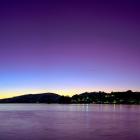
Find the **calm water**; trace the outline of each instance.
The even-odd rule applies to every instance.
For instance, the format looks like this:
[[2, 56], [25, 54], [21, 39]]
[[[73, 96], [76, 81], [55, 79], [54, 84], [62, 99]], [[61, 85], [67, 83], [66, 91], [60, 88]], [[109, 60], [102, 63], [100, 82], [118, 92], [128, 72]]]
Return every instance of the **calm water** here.
[[0, 104], [0, 140], [140, 140], [140, 106], [136, 105], [58, 105], [36, 104]]

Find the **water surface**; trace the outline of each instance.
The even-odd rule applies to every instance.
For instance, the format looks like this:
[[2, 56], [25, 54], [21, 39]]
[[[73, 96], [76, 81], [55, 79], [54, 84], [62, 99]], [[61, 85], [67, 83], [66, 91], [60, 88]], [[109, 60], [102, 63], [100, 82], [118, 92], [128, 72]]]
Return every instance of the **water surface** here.
[[140, 105], [69, 105], [49, 104], [51, 105], [45, 104], [0, 104], [0, 140], [140, 140]]

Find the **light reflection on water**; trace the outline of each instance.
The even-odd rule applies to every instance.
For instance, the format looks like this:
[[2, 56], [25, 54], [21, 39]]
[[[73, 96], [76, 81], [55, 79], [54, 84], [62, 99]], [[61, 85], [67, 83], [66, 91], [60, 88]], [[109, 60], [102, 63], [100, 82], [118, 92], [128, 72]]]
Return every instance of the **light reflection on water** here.
[[89, 104], [91, 105], [85, 104], [78, 105], [72, 104], [74, 105], [46, 104], [0, 104], [0, 140], [12, 140], [10, 139], [17, 140], [113, 140], [140, 140], [140, 132], [139, 134], [140, 126], [140, 106], [136, 105], [99, 105], [95, 104], [95, 105]]

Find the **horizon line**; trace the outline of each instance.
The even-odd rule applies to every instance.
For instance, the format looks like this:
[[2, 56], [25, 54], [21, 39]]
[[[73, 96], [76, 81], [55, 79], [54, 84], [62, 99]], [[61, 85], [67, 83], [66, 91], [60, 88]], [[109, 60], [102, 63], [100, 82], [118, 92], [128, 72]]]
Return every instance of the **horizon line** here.
[[1, 98], [0, 96], [0, 99], [5, 99], [17, 97], [19, 96], [30, 95], [42, 94], [49, 93], [56, 94], [62, 96], [67, 96], [71, 97], [75, 95], [79, 95], [85, 93], [105, 93], [109, 94], [119, 92], [128, 92], [129, 91], [133, 93], [137, 92], [140, 93], [140, 91], [135, 91], [130, 89], [128, 90], [119, 90], [121, 91], [117, 90], [119, 91], [114, 91], [112, 90], [111, 92], [101, 91], [102, 90], [96, 91], [85, 91], [81, 93], [77, 93], [70, 96], [71, 95], [66, 95], [53, 92], [46, 91], [46, 92], [33, 93], [21, 94], [7, 97], [3, 98], [5, 97]]

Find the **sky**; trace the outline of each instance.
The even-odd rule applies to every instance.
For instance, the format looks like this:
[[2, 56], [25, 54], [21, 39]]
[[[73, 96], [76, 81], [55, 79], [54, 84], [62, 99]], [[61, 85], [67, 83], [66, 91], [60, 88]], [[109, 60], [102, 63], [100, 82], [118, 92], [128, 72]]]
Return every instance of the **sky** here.
[[0, 98], [10, 97], [25, 94], [48, 92], [52, 92], [64, 95], [69, 95], [78, 94], [87, 91], [107, 91], [105, 92], [128, 90], [140, 91], [140, 7], [139, 9], [140, 3], [138, 0], [84, 0], [45, 0], [47, 1], [39, 0], [12, 0], [1, 0], [0, 3]]

